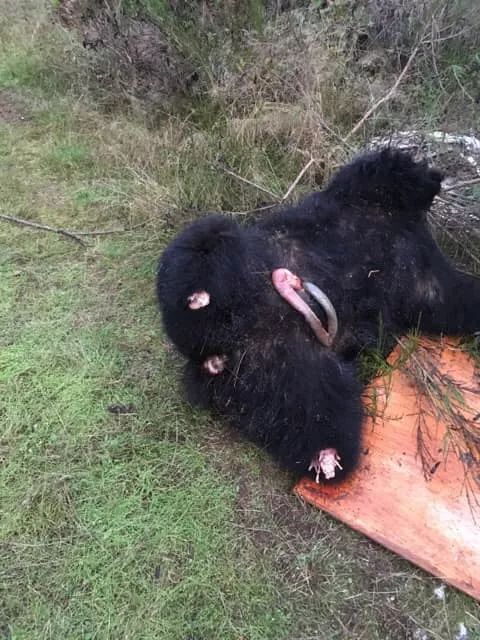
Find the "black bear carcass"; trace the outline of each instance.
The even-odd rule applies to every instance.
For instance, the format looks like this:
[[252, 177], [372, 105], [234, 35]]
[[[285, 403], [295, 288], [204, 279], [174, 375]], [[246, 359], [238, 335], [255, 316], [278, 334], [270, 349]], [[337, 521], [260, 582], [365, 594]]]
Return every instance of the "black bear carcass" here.
[[456, 270], [439, 249], [429, 229], [425, 215], [441, 186], [442, 174], [398, 150], [386, 149], [359, 157], [338, 172], [324, 191], [313, 193], [297, 205], [274, 212], [256, 222], [241, 225], [225, 215], [211, 215], [189, 225], [164, 251], [158, 267], [157, 293], [166, 333], [186, 359], [184, 383], [190, 402], [212, 408], [249, 438], [269, 451], [283, 467], [300, 474], [312, 469], [317, 480], [339, 480], [354, 468], [359, 456], [363, 415], [361, 399], [362, 387], [357, 374], [357, 358], [364, 349], [378, 346], [381, 333], [386, 346], [390, 337], [414, 328], [433, 334], [468, 334], [480, 329], [480, 281]]

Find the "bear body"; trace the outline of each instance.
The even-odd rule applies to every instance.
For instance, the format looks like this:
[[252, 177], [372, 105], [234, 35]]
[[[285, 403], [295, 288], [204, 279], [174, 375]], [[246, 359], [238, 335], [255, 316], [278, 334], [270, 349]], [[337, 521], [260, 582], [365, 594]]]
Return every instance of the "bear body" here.
[[[187, 360], [184, 381], [190, 402], [213, 409], [248, 437], [271, 453], [283, 467], [304, 474], [319, 451], [334, 450], [339, 461], [334, 478], [341, 479], [355, 467], [360, 454], [363, 415], [361, 399], [362, 387], [357, 374], [357, 358], [365, 348], [389, 348], [393, 336], [415, 328], [431, 334], [467, 334], [480, 330], [480, 281], [455, 269], [441, 252], [429, 230], [426, 214], [441, 186], [442, 174], [400, 151], [388, 149], [361, 156], [339, 171], [324, 191], [314, 193], [297, 205], [273, 212], [252, 223], [240, 225], [230, 217], [214, 214], [192, 223], [166, 248], [160, 260], [157, 279], [157, 293], [166, 333]], [[329, 347], [321, 343], [300, 313], [284, 300], [272, 284], [272, 272], [285, 268], [305, 282], [312, 282], [328, 295], [338, 317], [338, 331]], [[309, 304], [322, 322], [326, 321], [324, 308], [310, 299]]]

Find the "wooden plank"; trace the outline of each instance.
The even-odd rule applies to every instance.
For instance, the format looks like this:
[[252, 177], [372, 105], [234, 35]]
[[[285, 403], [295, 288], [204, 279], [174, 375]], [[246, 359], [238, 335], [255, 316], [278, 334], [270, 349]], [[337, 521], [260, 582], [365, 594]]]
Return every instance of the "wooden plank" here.
[[[477, 457], [471, 455], [459, 439], [459, 431], [452, 432], [424, 394], [420, 392], [409, 376], [397, 368], [390, 376], [375, 380], [369, 388], [366, 397], [376, 397], [376, 418], [367, 420], [364, 431], [362, 460], [357, 471], [346, 481], [338, 485], [318, 485], [309, 478], [302, 479], [294, 489], [300, 497], [450, 584], [480, 600], [480, 507], [475, 501], [480, 501], [480, 465]], [[473, 434], [480, 438], [480, 389], [478, 372], [470, 358], [450, 341], [435, 342], [423, 339], [418, 357], [427, 354], [428, 362], [433, 362], [439, 372], [460, 387], [466, 403], [460, 410]], [[426, 471], [419, 453], [419, 428], [431, 457]], [[392, 362], [402, 355], [398, 347], [390, 358]], [[458, 393], [447, 384], [444, 394]]]

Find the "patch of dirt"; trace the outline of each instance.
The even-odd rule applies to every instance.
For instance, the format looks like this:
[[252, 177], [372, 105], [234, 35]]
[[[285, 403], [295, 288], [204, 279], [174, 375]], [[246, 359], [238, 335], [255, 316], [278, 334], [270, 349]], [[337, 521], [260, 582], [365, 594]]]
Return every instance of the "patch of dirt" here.
[[25, 112], [17, 97], [13, 92], [6, 90], [0, 90], [0, 123], [12, 123], [21, 122], [26, 120]]
[[158, 26], [143, 19], [122, 15], [109, 7], [108, 3], [91, 0], [61, 0], [57, 12], [58, 18], [65, 27], [78, 33], [84, 47], [90, 51], [95, 68], [95, 75], [100, 84], [116, 90], [126, 97], [132, 97], [156, 104], [165, 104], [192, 90], [199, 79], [197, 72], [193, 66]]

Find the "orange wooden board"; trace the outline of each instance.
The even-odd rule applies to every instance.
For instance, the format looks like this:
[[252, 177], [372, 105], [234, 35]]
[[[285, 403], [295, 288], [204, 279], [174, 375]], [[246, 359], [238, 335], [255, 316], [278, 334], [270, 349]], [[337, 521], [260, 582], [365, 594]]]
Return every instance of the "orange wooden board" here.
[[[423, 338], [418, 348], [410, 357], [414, 367], [425, 365], [425, 374], [420, 383], [399, 368], [373, 382], [367, 390], [366, 402], [375, 402], [375, 418], [368, 418], [364, 427], [363, 452], [360, 466], [351, 477], [337, 486], [316, 484], [311, 478], [304, 478], [295, 487], [296, 493], [302, 498], [438, 577], [480, 600], [480, 465], [477, 453], [480, 447], [480, 377], [470, 358], [450, 341], [431, 341]], [[472, 438], [463, 438], [464, 430], [458, 428], [460, 414]], [[405, 358], [405, 351], [397, 348], [390, 357], [391, 363], [400, 357]], [[451, 414], [438, 409], [442, 402], [450, 403], [454, 410]], [[440, 398], [435, 382], [442, 381]], [[431, 365], [437, 373], [429, 379]]]

